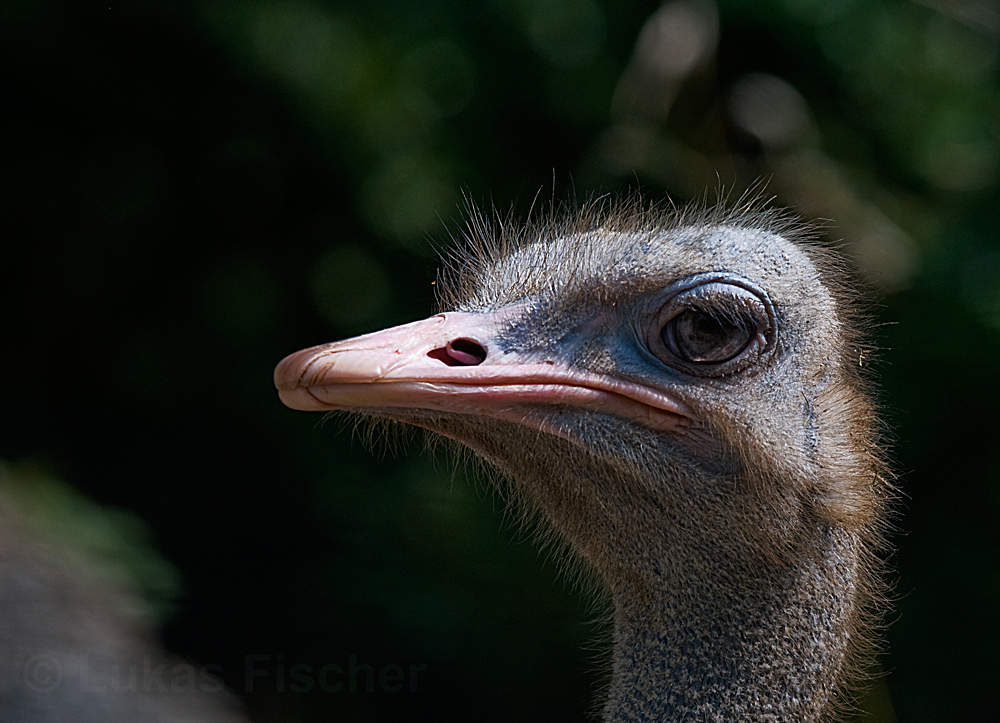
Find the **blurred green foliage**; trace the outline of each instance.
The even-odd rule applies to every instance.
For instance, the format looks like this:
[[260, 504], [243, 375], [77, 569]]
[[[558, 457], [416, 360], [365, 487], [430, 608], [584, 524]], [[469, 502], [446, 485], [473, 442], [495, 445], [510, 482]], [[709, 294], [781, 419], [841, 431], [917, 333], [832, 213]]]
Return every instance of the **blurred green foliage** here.
[[[0, 462], [0, 494], [9, 519], [28, 526], [33, 536], [56, 555], [62, 556], [89, 582], [134, 595], [128, 599], [137, 609], [126, 611], [150, 625], [161, 624], [175, 612], [174, 601], [181, 591], [177, 570], [155, 550], [149, 526], [131, 511], [98, 506], [40, 467], [24, 463], [12, 467]], [[13, 535], [4, 538], [9, 545], [17, 537]]]
[[250, 0], [166, 0], [94, 5], [63, 0], [12, 0], [0, 6], [0, 164], [4, 178], [0, 298], [0, 457], [40, 459], [90, 496], [140, 516], [186, 583], [164, 637], [177, 652], [222, 667], [227, 684], [243, 694], [245, 655], [266, 654], [316, 666], [347, 661], [429, 665], [417, 694], [292, 695], [263, 679], [245, 697], [254, 720], [584, 720], [601, 678], [598, 654], [578, 646], [601, 635], [599, 616], [505, 518], [503, 501], [411, 443], [399, 454], [370, 455], [355, 434], [280, 407], [269, 382], [274, 362], [297, 348], [424, 316], [432, 307], [435, 248], [443, 247], [464, 200], [524, 216], [541, 188], [543, 202], [639, 187], [651, 198], [697, 199], [722, 187], [735, 196], [763, 180], [778, 203], [823, 220], [881, 297], [876, 339], [902, 497], [895, 558], [897, 603], [883, 666], [889, 673], [866, 704], [880, 721], [993, 720], [992, 684], [1000, 670], [1000, 453], [996, 407], [1000, 394], [1000, 11], [991, 0], [500, 0]]

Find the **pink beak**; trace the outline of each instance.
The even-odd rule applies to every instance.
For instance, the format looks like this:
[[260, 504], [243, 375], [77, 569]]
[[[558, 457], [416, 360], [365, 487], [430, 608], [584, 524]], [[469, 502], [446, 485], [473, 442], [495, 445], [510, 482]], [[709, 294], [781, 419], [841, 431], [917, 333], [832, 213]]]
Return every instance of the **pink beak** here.
[[450, 312], [385, 330], [300, 351], [285, 358], [277, 366], [274, 377], [281, 401], [290, 408], [307, 411], [402, 408], [431, 410], [507, 420], [559, 434], [545, 413], [545, 407], [562, 406], [615, 414], [661, 431], [689, 425], [693, 413], [684, 403], [659, 389], [581, 370], [564, 363], [553, 351], [553, 359], [534, 352], [530, 361], [523, 360], [519, 354], [501, 351], [493, 339], [504, 321], [499, 313]]

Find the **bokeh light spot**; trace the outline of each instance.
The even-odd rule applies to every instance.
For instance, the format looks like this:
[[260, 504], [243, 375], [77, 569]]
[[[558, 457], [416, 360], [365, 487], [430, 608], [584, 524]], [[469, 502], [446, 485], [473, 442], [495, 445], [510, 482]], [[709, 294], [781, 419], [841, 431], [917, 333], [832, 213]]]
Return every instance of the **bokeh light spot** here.
[[348, 333], [365, 328], [384, 314], [390, 302], [390, 282], [380, 263], [367, 251], [358, 245], [348, 244], [334, 248], [321, 257], [312, 270], [310, 281], [310, 291], [317, 309], [333, 326]]
[[985, 186], [994, 180], [1000, 160], [1000, 149], [996, 138], [989, 128], [977, 122], [977, 117], [958, 108], [948, 107], [929, 122], [924, 139], [922, 151], [918, 151], [917, 162], [922, 173], [929, 181], [940, 188], [958, 191], [971, 191]]
[[442, 215], [454, 209], [457, 198], [454, 185], [442, 165], [421, 157], [407, 156], [395, 158], [375, 171], [367, 178], [362, 191], [362, 205], [369, 224], [375, 229], [409, 246], [413, 245], [432, 229], [439, 227]]
[[254, 46], [261, 62], [275, 74], [326, 100], [333, 101], [355, 91], [362, 85], [369, 68], [367, 43], [350, 21], [336, 17], [320, 6], [304, 2], [282, 2], [265, 6], [258, 16], [254, 36]]
[[715, 52], [718, 36], [717, 12], [714, 3], [705, 0], [678, 0], [665, 4], [653, 14], [643, 27], [636, 45], [636, 60], [643, 70], [662, 79], [678, 79], [686, 76]]
[[739, 127], [757, 139], [765, 149], [773, 151], [795, 146], [808, 131], [811, 125], [811, 116], [807, 102], [795, 88], [782, 79], [772, 75], [760, 73], [751, 73], [740, 78], [731, 90], [729, 98], [729, 108], [732, 118]]
[[535, 4], [531, 11], [528, 24], [528, 35], [535, 50], [555, 66], [566, 68], [576, 67], [586, 64], [595, 58], [605, 41], [605, 19], [603, 10], [591, 0], [546, 0]]
[[468, 55], [455, 43], [446, 39], [439, 39], [422, 44], [408, 53], [404, 58], [401, 65], [401, 74], [404, 80], [421, 88], [435, 103], [442, 114], [449, 115], [459, 112], [465, 107], [473, 96], [475, 89], [475, 74], [473, 64]]
[[389, 156], [407, 149], [411, 149], [423, 143], [431, 136], [433, 127], [439, 116], [438, 107], [422, 89], [415, 85], [398, 85], [373, 98], [363, 115], [361, 126], [371, 145], [382, 154]]

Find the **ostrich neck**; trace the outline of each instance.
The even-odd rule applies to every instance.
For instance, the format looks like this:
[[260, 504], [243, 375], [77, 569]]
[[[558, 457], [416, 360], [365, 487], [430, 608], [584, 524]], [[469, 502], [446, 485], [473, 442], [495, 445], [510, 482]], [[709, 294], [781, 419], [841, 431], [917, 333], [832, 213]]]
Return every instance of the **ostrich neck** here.
[[[809, 521], [804, 505], [763, 506], [738, 475], [679, 473], [661, 483], [651, 483], [644, 469], [635, 474], [563, 441], [552, 442], [550, 454], [524, 454], [537, 440], [533, 433], [514, 427], [502, 427], [503, 434], [488, 426], [451, 424], [436, 420], [435, 429], [468, 444], [505, 473], [531, 508], [542, 511], [570, 548], [604, 580], [612, 603], [615, 624], [612, 678], [604, 718], [607, 723], [643, 722], [808, 723], [822, 719], [832, 706], [858, 619], [859, 595], [867, 583], [860, 556], [861, 534]], [[752, 548], [748, 541], [764, 526], [797, 525], [797, 529], [769, 537], [783, 540], [785, 547]], [[606, 438], [629, 444], [620, 428]]]
[[619, 595], [614, 599], [615, 627], [613, 678], [604, 718], [609, 722], [728, 721], [779, 722], [820, 720], [832, 701], [843, 664], [856, 611], [857, 544], [846, 531], [822, 531], [811, 562], [780, 575], [740, 580], [740, 584], [726, 587], [709, 576], [699, 582], [688, 581], [680, 594], [674, 585], [650, 602], [638, 604]]

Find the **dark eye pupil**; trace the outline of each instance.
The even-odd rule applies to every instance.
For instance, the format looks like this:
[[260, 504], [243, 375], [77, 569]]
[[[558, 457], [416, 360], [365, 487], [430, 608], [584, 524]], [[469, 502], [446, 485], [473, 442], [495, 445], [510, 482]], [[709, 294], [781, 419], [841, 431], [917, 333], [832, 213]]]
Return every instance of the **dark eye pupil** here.
[[673, 317], [664, 328], [662, 334], [664, 343], [676, 354], [686, 361], [694, 363], [719, 363], [727, 361], [739, 355], [749, 344], [754, 331], [745, 319], [735, 320], [720, 318], [704, 312], [688, 309]]

